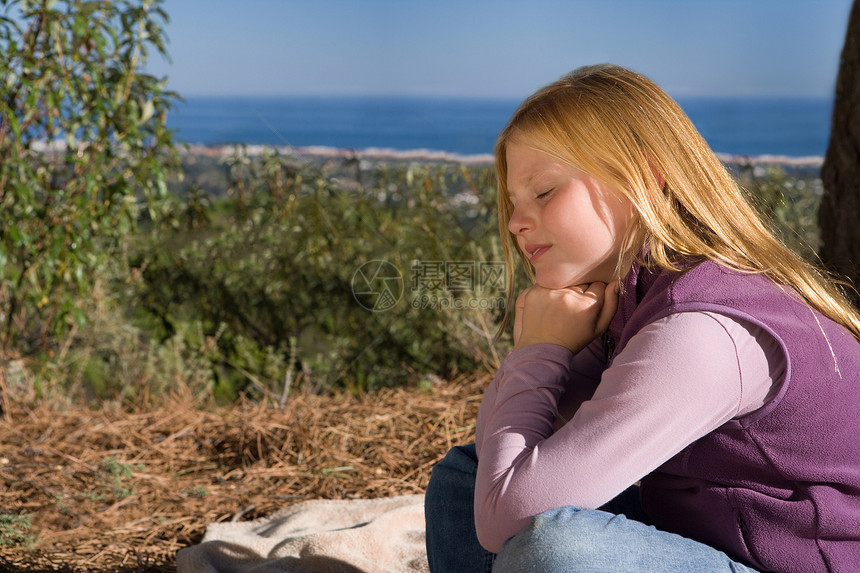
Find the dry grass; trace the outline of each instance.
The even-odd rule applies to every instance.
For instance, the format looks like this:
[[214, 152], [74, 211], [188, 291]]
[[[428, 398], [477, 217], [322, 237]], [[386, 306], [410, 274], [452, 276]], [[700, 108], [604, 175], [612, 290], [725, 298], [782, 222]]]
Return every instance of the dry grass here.
[[0, 509], [8, 520], [0, 523], [0, 569], [18, 571], [175, 571], [175, 551], [199, 541], [208, 522], [260, 518], [292, 502], [309, 499], [369, 498], [423, 492], [432, 467], [452, 445], [473, 441], [475, 415], [486, 380], [483, 376], [437, 384], [432, 390], [387, 390], [364, 397], [293, 395], [284, 410], [247, 401], [222, 409], [201, 410], [180, 395], [162, 407], [131, 411], [86, 408], [59, 412], [46, 405], [6, 404], [0, 423]]

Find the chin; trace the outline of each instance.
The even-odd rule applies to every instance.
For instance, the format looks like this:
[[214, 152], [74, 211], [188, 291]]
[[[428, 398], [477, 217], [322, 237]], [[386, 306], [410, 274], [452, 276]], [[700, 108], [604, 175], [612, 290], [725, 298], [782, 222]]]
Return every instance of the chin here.
[[593, 276], [595, 273], [584, 274], [580, 273], [574, 273], [563, 276], [556, 274], [543, 273], [537, 272], [535, 278], [535, 284], [544, 288], [551, 289], [561, 289], [573, 286], [593, 283], [594, 282], [602, 282], [608, 284], [613, 278], [605, 278]]
[[587, 281], [578, 279], [578, 277], [543, 277], [538, 274], [536, 277], [535, 284], [547, 289], [561, 289], [587, 282]]

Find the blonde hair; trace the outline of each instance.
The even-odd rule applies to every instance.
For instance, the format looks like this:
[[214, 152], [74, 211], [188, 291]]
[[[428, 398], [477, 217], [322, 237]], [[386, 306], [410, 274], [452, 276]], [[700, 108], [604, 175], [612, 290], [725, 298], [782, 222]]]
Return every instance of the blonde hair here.
[[[534, 270], [507, 227], [513, 210], [507, 190], [506, 149], [510, 142], [526, 144], [587, 173], [626, 197], [635, 209], [634, 221], [626, 235], [628, 249], [617, 263], [616, 274], [620, 279], [635, 256], [642, 253], [641, 262], [670, 270], [680, 270], [681, 260], [709, 259], [739, 271], [764, 274], [776, 283], [794, 289], [811, 307], [844, 326], [860, 341], [860, 317], [831, 278], [784, 245], [762, 220], [741, 189], [676, 102], [647, 77], [618, 66], [606, 64], [580, 68], [535, 93], [518, 108], [497, 140], [495, 155], [498, 184], [499, 225], [506, 264], [508, 309], [501, 328], [505, 329], [514, 300], [515, 252], [519, 255], [529, 277], [534, 279]], [[655, 173], [666, 181], [661, 186]]]

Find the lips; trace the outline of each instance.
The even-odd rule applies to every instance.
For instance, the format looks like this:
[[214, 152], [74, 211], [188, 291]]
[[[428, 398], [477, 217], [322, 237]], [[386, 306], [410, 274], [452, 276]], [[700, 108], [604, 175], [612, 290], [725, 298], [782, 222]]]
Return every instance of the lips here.
[[543, 244], [530, 244], [525, 244], [524, 250], [527, 254], [531, 263], [535, 263], [543, 254], [551, 248], [551, 245]]

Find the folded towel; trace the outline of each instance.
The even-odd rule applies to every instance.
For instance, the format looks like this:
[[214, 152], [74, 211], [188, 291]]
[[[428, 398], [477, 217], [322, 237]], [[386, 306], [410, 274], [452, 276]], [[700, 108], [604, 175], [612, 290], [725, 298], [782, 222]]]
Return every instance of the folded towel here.
[[209, 524], [200, 544], [180, 550], [177, 555], [177, 573], [412, 573], [429, 571], [426, 557], [423, 494], [368, 500], [315, 500], [296, 503], [260, 520]]

